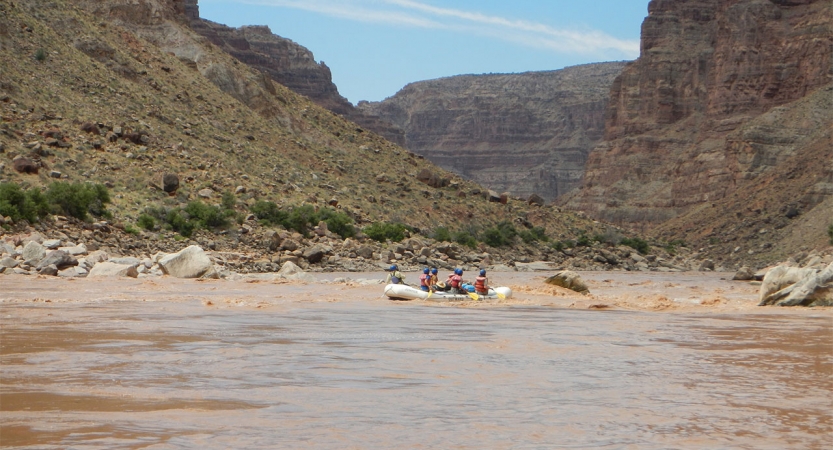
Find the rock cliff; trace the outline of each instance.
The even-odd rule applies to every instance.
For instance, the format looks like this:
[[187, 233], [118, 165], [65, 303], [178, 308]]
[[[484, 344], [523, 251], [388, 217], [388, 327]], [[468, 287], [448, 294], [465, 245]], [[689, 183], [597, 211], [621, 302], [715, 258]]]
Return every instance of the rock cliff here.
[[288, 39], [276, 35], [266, 26], [248, 26], [234, 28], [199, 18], [199, 12], [195, 0], [188, 17], [192, 29], [240, 61], [267, 74], [271, 79], [289, 88], [297, 93], [308, 97], [321, 106], [383, 136], [389, 140], [400, 145], [404, 143], [402, 131], [385, 121], [357, 110], [348, 100], [340, 95], [336, 86], [332, 81], [331, 71], [324, 62], [316, 62], [313, 53], [306, 48]]
[[[828, 138], [833, 118], [831, 83], [833, 79], [833, 10], [829, 1], [733, 0], [653, 0], [642, 28], [641, 57], [622, 72], [613, 85], [606, 120], [605, 141], [591, 152], [581, 190], [561, 200], [566, 205], [612, 222], [649, 225], [663, 222], [704, 205], [720, 205], [739, 191], [792, 159], [828, 161], [829, 147], [817, 144]], [[762, 190], [777, 185], [793, 200], [808, 198], [806, 191], [815, 183], [757, 183]], [[800, 168], [821, 181], [825, 164]], [[804, 213], [824, 203], [823, 195], [803, 204]], [[775, 211], [787, 205], [767, 205]], [[779, 198], [772, 192], [764, 198]]]
[[362, 102], [357, 106], [361, 110], [389, 121], [405, 131], [405, 147], [428, 158], [437, 164], [498, 191], [508, 191], [523, 198], [534, 193], [551, 200], [577, 186], [581, 179], [589, 150], [603, 138], [605, 112], [610, 85], [625, 65], [622, 61], [578, 66], [556, 71], [490, 75], [466, 75], [412, 83], [392, 97], [377, 103]]

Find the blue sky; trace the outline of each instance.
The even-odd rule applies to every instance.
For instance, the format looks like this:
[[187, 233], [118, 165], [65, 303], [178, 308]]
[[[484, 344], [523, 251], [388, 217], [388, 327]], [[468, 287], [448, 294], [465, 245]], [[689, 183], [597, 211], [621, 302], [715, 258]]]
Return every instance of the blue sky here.
[[275, 34], [292, 40], [311, 50], [317, 61], [324, 61], [330, 68], [339, 92], [354, 104], [361, 100], [379, 101], [394, 94], [410, 82], [461, 74], [508, 73], [559, 69], [568, 66], [593, 62], [635, 59], [639, 53], [640, 26], [647, 13], [648, 0], [593, 0], [585, 2], [561, 0], [215, 0], [199, 0], [202, 18], [235, 27], [246, 25], [268, 25]]

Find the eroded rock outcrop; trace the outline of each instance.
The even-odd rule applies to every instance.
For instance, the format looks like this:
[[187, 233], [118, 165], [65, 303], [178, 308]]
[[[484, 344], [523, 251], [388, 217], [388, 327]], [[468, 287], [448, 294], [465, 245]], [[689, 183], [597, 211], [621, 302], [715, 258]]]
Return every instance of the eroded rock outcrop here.
[[549, 201], [577, 186], [581, 179], [588, 152], [603, 138], [605, 109], [611, 84], [626, 64], [622, 62], [583, 65], [554, 71], [493, 75], [466, 75], [412, 83], [392, 97], [377, 103], [361, 102], [357, 108], [389, 121], [405, 131], [405, 146], [446, 169], [451, 170], [499, 192], [508, 191], [523, 198], [536, 193]]
[[[829, 161], [830, 146], [816, 144], [829, 140], [833, 116], [831, 82], [833, 78], [833, 9], [828, 1], [700, 0], [696, 1], [656, 0], [649, 2], [649, 15], [643, 23], [641, 57], [622, 72], [613, 85], [606, 123], [605, 141], [591, 152], [581, 190], [563, 201], [569, 207], [586, 211], [597, 217], [620, 223], [660, 223], [698, 206], [726, 199], [742, 187], [794, 157], [809, 152], [808, 160]], [[822, 178], [825, 164], [805, 167], [809, 178]], [[802, 198], [807, 190], [788, 183], [789, 197]], [[808, 210], [823, 201], [822, 195], [805, 206]]]

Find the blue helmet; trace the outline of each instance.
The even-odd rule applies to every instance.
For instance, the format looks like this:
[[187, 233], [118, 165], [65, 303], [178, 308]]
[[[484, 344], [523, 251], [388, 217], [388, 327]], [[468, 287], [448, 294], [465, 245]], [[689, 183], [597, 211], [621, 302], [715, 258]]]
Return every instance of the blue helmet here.
[[399, 269], [398, 268], [397, 265], [391, 265], [389, 270], [391, 271], [395, 271]]
[[461, 275], [463, 274], [463, 270], [459, 268], [456, 268], [454, 271], [455, 274], [457, 275]]
[[480, 272], [480, 276], [484, 276], [486, 275], [486, 271], [485, 269], [481, 269]]
[[438, 273], [438, 269], [436, 268], [432, 268], [431, 271], [432, 274], [436, 274]]
[[429, 269], [428, 268], [424, 268], [423, 271], [424, 274], [428, 274], [429, 273]]

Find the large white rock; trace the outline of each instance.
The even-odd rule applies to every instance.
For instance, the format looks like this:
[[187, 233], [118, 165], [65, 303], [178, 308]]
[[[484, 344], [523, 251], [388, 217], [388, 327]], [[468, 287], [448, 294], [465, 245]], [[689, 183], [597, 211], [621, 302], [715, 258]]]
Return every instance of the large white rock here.
[[[779, 290], [770, 293], [764, 296], [764, 285], [762, 285], [760, 306], [768, 305], [789, 306], [833, 306], [833, 262], [822, 270], [810, 269], [801, 269], [804, 276], [793, 283]], [[782, 266], [779, 266], [772, 270], [764, 279], [764, 284], [767, 285], [767, 279]], [[774, 278], [768, 287], [772, 289], [776, 284]], [[799, 271], [782, 271], [794, 275]], [[778, 280], [786, 280], [787, 275]]]
[[88, 275], [89, 278], [102, 277], [129, 277], [136, 278], [138, 275], [138, 271], [135, 265], [119, 264], [107, 261], [103, 261], [96, 264], [90, 271]]
[[159, 266], [165, 274], [179, 278], [199, 278], [213, 271], [213, 264], [208, 256], [200, 246], [192, 245], [176, 253], [167, 255], [161, 258], [158, 262]]
[[46, 254], [46, 250], [41, 244], [36, 241], [32, 240], [27, 243], [23, 249], [22, 254], [23, 261], [32, 262], [36, 264], [44, 258]]
[[62, 250], [73, 256], [77, 256], [86, 255], [88, 252], [86, 245], [82, 243], [74, 246], [60, 247], [59, 250]]
[[796, 283], [803, 279], [816, 273], [818, 270], [796, 267], [783, 264], [769, 270], [764, 277], [759, 292], [759, 296], [762, 301], [772, 294]]
[[315, 278], [311, 275], [307, 273], [297, 265], [290, 261], [286, 261], [276, 275], [276, 278], [309, 282], [314, 282]]

